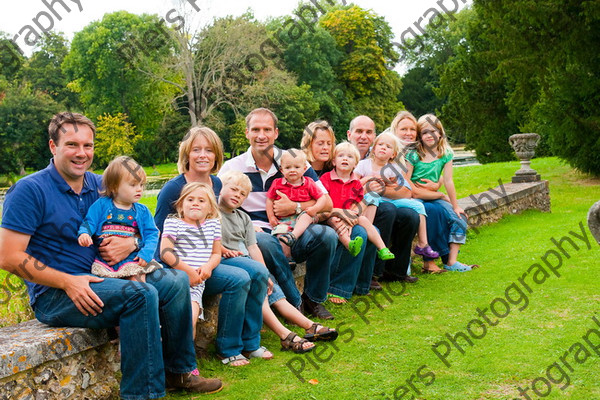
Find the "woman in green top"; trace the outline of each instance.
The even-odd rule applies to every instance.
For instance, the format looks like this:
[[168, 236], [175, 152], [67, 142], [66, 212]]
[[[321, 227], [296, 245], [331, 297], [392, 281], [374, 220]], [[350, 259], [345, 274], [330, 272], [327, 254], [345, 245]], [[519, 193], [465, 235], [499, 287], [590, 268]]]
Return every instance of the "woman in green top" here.
[[[413, 189], [413, 197], [419, 199], [427, 204], [434, 203], [444, 211], [443, 213], [450, 226], [447, 240], [449, 244], [449, 252], [444, 262], [444, 268], [453, 271], [470, 271], [473, 266], [465, 265], [457, 260], [458, 253], [461, 245], [465, 243], [467, 225], [465, 212], [457, 205], [456, 192], [452, 176], [452, 163], [453, 153], [449, 145], [442, 125], [438, 118], [430, 113], [419, 118], [417, 126], [417, 144], [416, 151], [410, 152], [405, 156], [408, 162], [407, 178], [416, 183]], [[448, 195], [418, 184], [430, 182], [439, 182], [441, 177]], [[424, 270], [436, 268], [432, 260], [425, 260]]]

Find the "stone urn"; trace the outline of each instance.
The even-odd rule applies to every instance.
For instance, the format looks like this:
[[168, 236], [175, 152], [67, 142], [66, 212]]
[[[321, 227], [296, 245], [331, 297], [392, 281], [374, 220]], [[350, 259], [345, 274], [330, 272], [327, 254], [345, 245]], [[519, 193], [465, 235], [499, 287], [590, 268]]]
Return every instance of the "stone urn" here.
[[541, 179], [539, 174], [530, 167], [531, 158], [535, 155], [535, 149], [539, 143], [540, 137], [537, 133], [523, 133], [521, 134], [515, 134], [509, 137], [509, 143], [515, 151], [521, 163], [521, 167], [512, 178], [513, 183], [533, 182], [538, 181]]
[[590, 208], [588, 214], [587, 218], [588, 222], [588, 226], [591, 232], [600, 246], [600, 201], [598, 201]]

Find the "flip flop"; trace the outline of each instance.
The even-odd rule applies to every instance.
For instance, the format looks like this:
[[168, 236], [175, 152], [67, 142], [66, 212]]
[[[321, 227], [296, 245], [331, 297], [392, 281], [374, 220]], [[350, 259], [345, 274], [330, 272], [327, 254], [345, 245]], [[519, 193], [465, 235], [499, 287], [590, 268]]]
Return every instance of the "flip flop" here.
[[269, 360], [273, 358], [273, 354], [271, 354], [270, 358], [269, 356], [265, 357], [264, 355], [268, 350], [266, 347], [262, 346], [255, 350], [251, 352], [245, 351], [241, 352], [243, 356], [249, 359], [255, 358], [259, 358], [267, 360]]

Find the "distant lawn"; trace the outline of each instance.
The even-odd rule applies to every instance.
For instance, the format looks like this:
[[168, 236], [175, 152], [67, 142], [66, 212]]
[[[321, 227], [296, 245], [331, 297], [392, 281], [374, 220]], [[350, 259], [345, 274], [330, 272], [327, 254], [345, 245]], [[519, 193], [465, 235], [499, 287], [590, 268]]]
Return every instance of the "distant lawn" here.
[[[575, 345], [595, 325], [591, 318], [600, 308], [600, 283], [596, 280], [600, 250], [596, 243], [591, 242], [591, 250], [573, 234], [581, 235], [580, 222], [585, 226], [587, 238], [594, 241], [587, 230], [586, 217], [589, 207], [600, 198], [600, 181], [579, 173], [554, 158], [534, 159], [532, 165], [550, 184], [552, 214], [533, 211], [508, 216], [495, 224], [479, 228], [477, 235], [472, 232], [459, 257], [463, 262], [481, 264], [481, 269], [466, 273], [449, 273], [439, 276], [419, 275], [421, 281], [404, 289], [400, 284], [388, 285], [384, 294], [356, 297], [349, 306], [328, 306], [336, 318], [332, 324], [342, 334], [334, 344], [318, 344], [317, 350], [304, 357], [279, 351], [279, 340], [270, 332], [264, 332], [262, 344], [274, 352], [275, 358], [270, 361], [253, 361], [250, 366], [238, 368], [224, 366], [217, 360], [200, 360], [199, 366], [202, 375], [222, 378], [227, 387], [210, 399], [400, 399], [457, 400], [526, 398], [519, 396], [518, 387], [530, 387], [536, 378], [545, 377], [536, 381], [538, 396], [528, 388], [528, 394], [533, 400], [549, 392], [548, 399], [600, 399], [600, 386], [596, 383], [600, 372], [600, 359], [590, 347], [587, 354]], [[520, 163], [512, 162], [455, 168], [455, 180], [460, 198], [498, 185], [498, 178], [507, 183]], [[553, 250], [561, 259], [561, 268], [545, 277], [532, 271], [522, 278], [532, 265], [539, 264], [548, 270], [542, 256], [552, 265], [559, 265], [557, 256], [547, 250]], [[14, 321], [24, 302], [11, 302], [11, 309], [1, 305], [0, 316], [4, 322]], [[568, 257], [553, 244], [551, 238], [559, 240], [568, 235], [579, 250], [565, 242], [563, 247]], [[479, 318], [477, 308], [488, 309], [486, 315], [495, 326], [485, 323], [483, 327], [472, 321]], [[431, 351], [434, 344], [442, 355], [448, 349], [447, 365]], [[196, 397], [184, 394], [170, 394], [167, 399], [188, 399]], [[155, 208], [155, 198], [146, 196], [142, 201], [151, 208]], [[478, 339], [468, 336], [472, 346], [459, 333], [468, 333], [467, 326]], [[556, 361], [558, 365], [549, 373], [556, 383], [548, 380], [547, 368]], [[499, 318], [489, 312], [490, 304], [505, 317]], [[464, 355], [453, 345], [447, 334], [461, 346]], [[589, 339], [598, 346], [600, 339], [592, 334]]]

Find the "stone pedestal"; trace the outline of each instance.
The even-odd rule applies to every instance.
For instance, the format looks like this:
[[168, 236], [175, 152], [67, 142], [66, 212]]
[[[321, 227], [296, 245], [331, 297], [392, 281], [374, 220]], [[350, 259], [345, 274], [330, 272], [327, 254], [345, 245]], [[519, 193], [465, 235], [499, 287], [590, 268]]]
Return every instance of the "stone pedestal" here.
[[512, 178], [512, 183], [520, 183], [540, 181], [541, 177], [537, 172], [530, 167], [531, 158], [533, 158], [535, 154], [535, 149], [539, 143], [540, 137], [538, 134], [532, 133], [524, 133], [522, 134], [517, 134], [510, 136], [509, 141], [521, 163], [521, 167]]
[[587, 218], [590, 231], [600, 246], [600, 201], [598, 201], [589, 210]]

